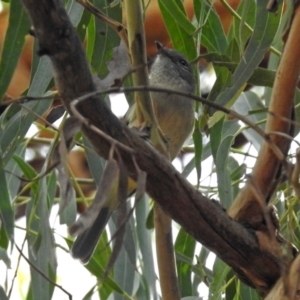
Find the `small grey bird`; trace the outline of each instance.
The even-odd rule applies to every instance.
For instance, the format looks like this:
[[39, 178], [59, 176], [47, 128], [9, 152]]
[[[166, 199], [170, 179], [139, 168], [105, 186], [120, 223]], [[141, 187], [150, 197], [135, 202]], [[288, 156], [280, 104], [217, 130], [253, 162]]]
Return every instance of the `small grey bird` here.
[[[186, 140], [192, 131], [194, 122], [194, 103], [191, 99], [174, 94], [159, 92], [151, 92], [151, 98], [155, 115], [160, 128], [168, 141], [168, 150], [172, 161], [175, 158]], [[184, 56], [177, 51], [163, 47], [161, 43], [156, 42], [158, 53], [155, 58], [150, 70], [149, 79], [150, 86], [159, 87], [190, 93], [194, 93], [196, 86], [192, 68]], [[72, 254], [74, 258], [78, 258], [84, 263], [88, 262], [111, 215], [118, 206], [117, 189], [118, 191], [118, 180], [115, 180], [115, 184], [111, 189], [102, 206], [99, 212], [92, 211], [98, 215], [90, 226], [77, 236], [72, 248]], [[128, 125], [136, 123], [134, 111], [135, 107], [134, 104], [130, 109], [132, 113], [126, 114]], [[128, 190], [130, 195], [135, 189], [135, 184], [131, 179], [128, 185]], [[91, 204], [91, 211], [93, 209]]]

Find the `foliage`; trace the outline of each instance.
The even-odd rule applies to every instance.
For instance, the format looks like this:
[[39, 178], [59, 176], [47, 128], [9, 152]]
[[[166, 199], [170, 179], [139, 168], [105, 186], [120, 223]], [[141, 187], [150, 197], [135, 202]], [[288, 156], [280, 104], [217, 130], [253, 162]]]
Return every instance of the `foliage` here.
[[[51, 211], [57, 206], [58, 175], [50, 166], [62, 133], [61, 125], [45, 128], [38, 119], [51, 107], [53, 100], [44, 96], [53, 95], [53, 75], [49, 60], [34, 53], [30, 86], [24, 95], [46, 99], [22, 103], [13, 103], [4, 110], [0, 117], [0, 212], [1, 220], [0, 243], [0, 257], [9, 269], [11, 249], [20, 246], [32, 265], [30, 286], [23, 299], [53, 299], [53, 291], [58, 288], [53, 285], [57, 272], [57, 248], [67, 252], [73, 241], [67, 234], [57, 243], [58, 235], [49, 220]], [[208, 0], [194, 0], [195, 18], [190, 22], [180, 0], [159, 0], [159, 6], [174, 47], [194, 61], [203, 58], [212, 63], [216, 74], [216, 80], [208, 96], [209, 100], [234, 109], [264, 128], [270, 92], [273, 85], [278, 53], [282, 50], [281, 38], [285, 24], [289, 21], [288, 8], [282, 14], [280, 8], [276, 14], [266, 13], [266, 1], [242, 0], [237, 12], [239, 18], [234, 18], [229, 32], [225, 34], [218, 15]], [[200, 191], [212, 198], [218, 198], [223, 206], [229, 208], [244, 182], [246, 174], [251, 171], [251, 161], [246, 159], [249, 155], [254, 157], [258, 154], [248, 143], [240, 148], [233, 148], [234, 140], [243, 133], [258, 152], [262, 141], [262, 137], [236, 120], [229, 120], [221, 113], [204, 106], [196, 105], [197, 115], [193, 137], [188, 148], [192, 154], [184, 155], [182, 173], [186, 178], [195, 170], [200, 178], [195, 183]], [[93, 257], [85, 267], [98, 280], [93, 288], [81, 286], [86, 293], [86, 300], [93, 294], [98, 294], [100, 299], [132, 299], [159, 299], [153, 242], [153, 214], [151, 201], [145, 196], [137, 205], [127, 224], [124, 243], [109, 275], [104, 277], [112, 248], [111, 238], [114, 234], [118, 220], [114, 218], [101, 238]], [[226, 264], [218, 259], [211, 260], [210, 251], [200, 245], [181, 228], [174, 224], [178, 232], [174, 241], [180, 290], [183, 299], [199, 299], [204, 284], [208, 287], [209, 299], [260, 299], [257, 292], [240, 281]], [[66, 0], [65, 5], [70, 18], [85, 46], [92, 71], [104, 81], [110, 71], [107, 63], [114, 61], [114, 53], [120, 43], [118, 35], [106, 24], [100, 21], [73, 0]], [[24, 39], [30, 24], [18, 0], [9, 0], [11, 15], [0, 62], [0, 96], [4, 95], [19, 59]], [[289, 184], [283, 183], [279, 187], [272, 201], [278, 209], [282, 229], [286, 237], [299, 247], [297, 211], [298, 204]], [[91, 198], [83, 188], [82, 180], [71, 174], [72, 189], [67, 206], [58, 213], [61, 224], [71, 225], [76, 219], [76, 203], [89, 202]], [[84, 182], [93, 187], [99, 183], [106, 163], [92, 151], [88, 140], [78, 133], [75, 137], [76, 144], [84, 150], [93, 180]], [[121, 21], [121, 4], [104, 0], [93, 0], [94, 5], [113, 19]], [[26, 220], [24, 240], [14, 240], [15, 216], [24, 206]], [[42, 165], [36, 169], [29, 158], [29, 153], [33, 151], [35, 159], [41, 154], [41, 145], [47, 149], [46, 154], [42, 154]], [[9, 279], [0, 289], [0, 298], [9, 299], [11, 286], [17, 284]], [[269, 67], [264, 69], [259, 66], [271, 47]], [[29, 138], [27, 134], [33, 122], [39, 131]], [[208, 158], [213, 159], [212, 167], [208, 170]], [[249, 83], [257, 87], [250, 90], [245, 89]], [[134, 202], [128, 202], [127, 209], [131, 209]], [[203, 45], [208, 52], [203, 52], [199, 45]], [[70, 276], [75, 276], [70, 268]], [[268, 87], [262, 90], [257, 86]], [[300, 101], [298, 92], [296, 102]], [[52, 138], [43, 138], [46, 134]], [[125, 82], [130, 86], [130, 79]]]

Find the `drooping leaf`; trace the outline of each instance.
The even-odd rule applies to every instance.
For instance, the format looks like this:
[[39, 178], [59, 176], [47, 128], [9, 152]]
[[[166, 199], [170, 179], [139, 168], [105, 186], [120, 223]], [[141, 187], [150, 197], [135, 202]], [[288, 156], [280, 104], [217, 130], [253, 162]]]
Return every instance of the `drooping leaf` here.
[[[27, 204], [26, 211], [27, 227], [30, 233], [28, 235], [28, 247], [29, 259], [31, 262], [35, 266], [48, 277], [55, 281], [55, 277], [57, 265], [53, 233], [49, 223], [50, 208], [47, 201], [47, 182], [45, 177], [39, 180], [36, 191], [32, 191], [32, 200]], [[51, 299], [53, 294], [54, 286], [31, 267], [31, 288], [30, 293], [33, 299]]]
[[8, 87], [13, 75], [22, 51], [23, 46], [25, 41], [25, 37], [30, 27], [30, 23], [27, 15], [23, 7], [18, 0], [10, 0], [10, 12], [8, 29], [7, 29], [0, 62], [0, 104], [4, 94]]
[[110, 159], [107, 164], [100, 184], [94, 199], [92, 203], [81, 215], [76, 222], [69, 227], [69, 231], [71, 234], [76, 236], [79, 235], [93, 224], [98, 216], [100, 211], [103, 207], [103, 205], [108, 197], [108, 194], [115, 190], [116, 180], [118, 180], [120, 170], [116, 160]]
[[142, 257], [141, 262], [141, 267], [143, 271], [143, 275], [145, 279], [143, 290], [144, 291], [143, 295], [147, 295], [149, 299], [158, 299], [156, 284], [156, 280], [157, 276], [155, 272], [154, 264], [154, 260], [152, 246], [151, 232], [146, 226], [146, 221], [150, 211], [149, 199], [145, 194], [140, 201], [136, 205], [136, 220], [137, 224], [136, 229], [138, 245], [141, 252]]
[[225, 290], [224, 291], [223, 288], [226, 281], [227, 274], [230, 272], [230, 267], [220, 260], [221, 259], [216, 258], [216, 260], [214, 264], [213, 273], [214, 274], [213, 281], [210, 286], [209, 289], [209, 299], [214, 300], [219, 300], [223, 299], [222, 295], [222, 291], [224, 294]]
[[[274, 71], [258, 67], [253, 71], [253, 73], [247, 81], [247, 83], [256, 86], [262, 86], [273, 87], [276, 72]], [[233, 74], [239, 64], [231, 60], [231, 58], [225, 55], [220, 55], [217, 53], [208, 53], [210, 54], [201, 55], [200, 57], [214, 64], [214, 66], [223, 67], [227, 68]]]
[[227, 44], [228, 44], [226, 36], [221, 22], [219, 17], [209, 1], [198, 0], [194, 2], [202, 2], [196, 6], [202, 11], [200, 12], [195, 9], [195, 14], [198, 15], [199, 13], [203, 14], [203, 17], [200, 24], [199, 24], [201, 32], [201, 44], [206, 48], [208, 52], [216, 52], [224, 54], [227, 48]]
[[[159, 0], [158, 3], [165, 23], [174, 48], [175, 48], [186, 56], [190, 60], [196, 59], [197, 53], [191, 30], [193, 29], [193, 26], [188, 25], [182, 26], [180, 22], [176, 18], [171, 7], [176, 6], [176, 12], [180, 11], [181, 17], [187, 20], [186, 14], [183, 5], [181, 1], [175, 0]], [[187, 32], [186, 26], [190, 26]], [[187, 24], [187, 22], [184, 23]]]
[[201, 159], [203, 147], [202, 140], [202, 134], [199, 129], [199, 122], [197, 119], [195, 123], [195, 128], [193, 134], [193, 139], [195, 147], [195, 166], [197, 173], [197, 183], [199, 183], [201, 176]]
[[2, 155], [0, 155], [0, 200], [1, 198], [0, 204], [0, 208], [1, 222], [2, 222], [5, 229], [5, 231], [10, 240], [12, 240], [14, 235], [14, 209], [13, 209], [9, 193], [8, 188], [7, 182], [5, 174], [5, 167], [2, 159]]
[[221, 120], [211, 128], [211, 142], [212, 152], [216, 168], [218, 187], [219, 195], [221, 203], [226, 207], [229, 207], [233, 200], [230, 174], [227, 168], [227, 162], [231, 145], [233, 141], [235, 134], [239, 128], [239, 126], [236, 121], [228, 121], [224, 122]]
[[177, 259], [177, 272], [178, 280], [180, 291], [181, 297], [187, 296], [191, 296], [193, 293], [192, 283], [191, 279], [192, 273], [192, 266], [191, 268], [193, 262], [194, 254], [196, 243], [195, 239], [193, 238], [181, 228], [178, 234], [176, 239], [175, 246], [176, 255], [179, 254], [185, 257], [190, 263], [186, 263], [182, 261]]
[[67, 3], [66, 10], [67, 11], [71, 22], [74, 27], [77, 27], [81, 19], [84, 9], [84, 7], [77, 2], [73, 0]]
[[[136, 253], [134, 240], [132, 235], [134, 226], [129, 222], [125, 228], [124, 244], [120, 248], [118, 255], [114, 264], [114, 279], [122, 289], [125, 292], [130, 295], [133, 293], [135, 273], [135, 268], [136, 268], [135, 264], [132, 264], [132, 259], [135, 263], [136, 259]], [[118, 233], [118, 229], [116, 225], [118, 221], [117, 222], [117, 217], [113, 215], [114, 222], [109, 223], [112, 234]], [[124, 299], [123, 295], [119, 293], [114, 293], [114, 299], [119, 300]], [[125, 247], [125, 242], [127, 244]], [[126, 272], [123, 271], [126, 270]]]
[[0, 261], [3, 261], [8, 269], [11, 268], [11, 261], [6, 250], [0, 247]]
[[161, 10], [163, 9], [166, 12], [168, 12], [168, 15], [172, 15], [174, 20], [176, 20], [176, 21], [182, 30], [183, 29], [187, 34], [192, 35], [195, 31], [196, 29], [192, 24], [188, 18], [184, 9], [182, 2], [177, 0], [172, 0], [168, 1], [164, 0], [160, 0], [159, 3]]
[[[266, 120], [267, 114], [264, 106], [262, 102], [259, 98], [256, 93], [250, 91], [246, 91], [248, 92], [242, 93], [235, 103], [233, 107], [240, 114], [245, 116], [255, 124], [257, 124], [263, 129], [265, 128], [263, 121]], [[258, 152], [263, 142], [263, 137], [258, 134], [254, 129], [250, 128], [243, 132], [248, 140], [252, 143], [255, 148], [256, 148]], [[255, 112], [257, 113], [251, 113], [252, 111]]]
[[[93, 69], [97, 74], [100, 78], [104, 78], [108, 74], [107, 63], [113, 56], [113, 48], [119, 46], [120, 40], [116, 32], [112, 29], [105, 23], [95, 18], [95, 26], [93, 31], [90, 31], [90, 33], [94, 33], [94, 40], [93, 53], [91, 56], [91, 64]], [[118, 21], [121, 21], [121, 10], [119, 5], [110, 8], [109, 1], [105, 0], [92, 0], [93, 4], [108, 16]], [[89, 26], [94, 26], [93, 23], [89, 23]]]
[[0, 298], [3, 300], [9, 300], [9, 299], [4, 290], [2, 286], [0, 286]]
[[[58, 178], [60, 185], [60, 197], [61, 197], [59, 213], [61, 218], [60, 219], [61, 223], [68, 222], [69, 225], [74, 222], [75, 218], [76, 211], [75, 196], [75, 192], [69, 177], [67, 159], [67, 155], [71, 148], [74, 135], [79, 131], [81, 124], [79, 120], [74, 117], [69, 117], [64, 123], [61, 134], [61, 140], [59, 144], [58, 152], [55, 152], [55, 162], [53, 163], [58, 163], [57, 167], [58, 173]], [[68, 210], [67, 214], [63, 214], [64, 209]], [[65, 217], [68, 216], [68, 218]]]
[[[233, 85], [227, 88], [220, 94], [218, 96], [216, 100], [217, 103], [223, 105], [231, 106], [242, 91], [245, 85], [259, 64], [272, 43], [275, 32], [276, 33], [280, 20], [280, 15], [274, 15], [266, 12], [265, 7], [265, 1], [257, 2], [256, 11], [256, 21], [253, 32], [244, 54], [239, 63], [232, 76], [233, 81]], [[216, 121], [222, 117], [219, 113]]]
[[[24, 104], [25, 108], [21, 108], [18, 104], [14, 104], [8, 107], [0, 117], [0, 138], [1, 142], [0, 146], [3, 154], [3, 161], [5, 166], [9, 160], [19, 146], [23, 141], [25, 135], [34, 121], [37, 119], [36, 115], [41, 115], [52, 105], [52, 100], [47, 100], [45, 101], [34, 101]], [[30, 111], [34, 111], [33, 115]]]

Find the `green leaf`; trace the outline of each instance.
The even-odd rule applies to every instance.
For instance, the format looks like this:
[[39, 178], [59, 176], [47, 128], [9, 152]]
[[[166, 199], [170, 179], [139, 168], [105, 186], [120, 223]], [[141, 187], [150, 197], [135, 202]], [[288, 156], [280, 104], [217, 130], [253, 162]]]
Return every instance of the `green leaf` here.
[[[55, 281], [57, 264], [56, 259], [55, 247], [53, 233], [49, 223], [49, 217], [51, 208], [47, 200], [48, 187], [46, 178], [44, 177], [38, 181], [36, 189], [32, 189], [32, 200], [27, 204], [26, 211], [26, 217], [28, 233], [28, 247], [29, 259], [33, 265], [34, 265], [48, 277]], [[31, 289], [28, 296], [37, 299], [51, 299], [53, 294], [54, 286], [31, 267]]]
[[77, 27], [80, 21], [83, 14], [84, 8], [82, 5], [77, 2], [73, 0], [71, 1], [69, 1], [66, 7], [66, 11], [68, 12], [68, 15], [73, 26], [76, 27]]
[[246, 164], [243, 164], [239, 165], [237, 161], [233, 156], [229, 156], [227, 162], [227, 168], [229, 175], [230, 173], [230, 177], [232, 184], [232, 196], [234, 200], [240, 190], [239, 188], [239, 184], [235, 183], [243, 177], [245, 176], [247, 168]]
[[10, 0], [10, 13], [8, 29], [7, 30], [0, 62], [0, 104], [7, 89], [11, 80], [18, 62], [20, 56], [22, 51], [25, 40], [25, 35], [27, 34], [30, 27], [30, 23], [27, 15], [23, 7], [18, 0]]
[[202, 7], [204, 6], [204, 12], [205, 18], [204, 24], [198, 24], [202, 26], [201, 43], [209, 52], [216, 52], [224, 54], [227, 48], [228, 44], [227, 39], [225, 34], [219, 17], [215, 11], [211, 6], [212, 4], [208, 1], [201, 1], [205, 3]]
[[[124, 240], [123, 246], [122, 246], [114, 265], [114, 279], [126, 294], [132, 295], [133, 293], [135, 275], [136, 263], [136, 252], [135, 243], [133, 235], [133, 232], [135, 232], [135, 227], [133, 223], [132, 217], [131, 216], [126, 225]], [[113, 214], [112, 217], [113, 222], [109, 222], [109, 225], [112, 236], [114, 236], [116, 232], [117, 228], [115, 227], [118, 223], [116, 214]], [[115, 293], [114, 296], [115, 300], [122, 300], [125, 298], [119, 293]], [[129, 202], [126, 206], [130, 207]], [[123, 271], [126, 270], [126, 272]]]
[[193, 238], [181, 228], [177, 236], [175, 244], [175, 252], [182, 255], [188, 260], [188, 263], [177, 259], [177, 273], [180, 292], [182, 297], [192, 295], [193, 291], [191, 278], [192, 272], [192, 265], [193, 261], [196, 242], [194, 238]]
[[176, 21], [180, 27], [182, 29], [189, 35], [193, 35], [196, 29], [189, 20], [185, 12], [184, 7], [181, 1], [175, 0], [159, 0], [159, 5], [161, 10], [163, 10], [169, 15], [173, 17], [173, 20], [177, 20]]
[[[228, 86], [232, 85], [232, 75], [226, 68], [222, 67], [216, 67], [215, 69], [217, 77], [216, 81], [213, 87], [208, 96], [208, 97], [211, 101], [215, 101], [215, 100], [222, 91]], [[216, 118], [216, 114], [211, 117], [207, 123], [206, 119], [208, 118], [208, 113], [206, 112], [212, 112], [213, 110], [209, 106], [205, 106], [203, 115], [201, 118], [205, 120], [201, 121], [200, 120], [200, 124], [205, 124], [204, 130], [206, 126], [211, 127], [217, 122], [220, 120], [220, 116], [224, 116], [224, 113], [220, 113]]]
[[256, 1], [254, 0], [249, 0], [247, 1], [241, 1], [240, 4], [237, 9], [237, 14], [241, 17], [241, 21], [237, 18], [233, 18], [231, 27], [228, 34], [228, 39], [230, 40], [235, 39], [238, 43], [240, 51], [241, 52], [243, 52], [243, 50], [251, 34], [251, 31], [245, 25], [246, 22], [252, 29], [254, 27], [256, 18]]
[[[280, 15], [276, 15], [272, 14], [266, 12], [265, 5], [265, 1], [257, 2], [256, 21], [253, 33], [250, 39], [247, 47], [245, 53], [240, 61], [238, 66], [235, 70], [232, 76], [233, 82], [234, 82], [233, 86], [229, 87], [219, 95], [216, 101], [218, 104], [231, 106], [237, 97], [242, 91], [244, 86], [251, 76], [263, 58], [265, 54], [268, 50], [272, 42], [280, 21]], [[215, 121], [221, 118], [220, 114]]]
[[233, 200], [232, 189], [231, 182], [230, 173], [227, 167], [229, 152], [235, 135], [239, 128], [237, 121], [227, 121], [223, 123], [221, 119], [219, 122], [212, 127], [210, 132], [212, 152], [216, 168], [218, 187], [219, 194], [220, 200], [223, 206], [228, 207], [230, 206]]
[[8, 269], [11, 268], [11, 261], [8, 255], [6, 250], [0, 247], [0, 260], [2, 260], [5, 264]]
[[[53, 77], [53, 68], [49, 57], [46, 56], [40, 57], [35, 54], [33, 60], [33, 65], [35, 65], [38, 67], [32, 69], [32, 73], [31, 77], [32, 79], [27, 95], [32, 96], [39, 96], [43, 95], [47, 88], [50, 82]], [[51, 101], [47, 100], [42, 102], [44, 102]]]
[[[88, 271], [98, 279], [99, 283], [99, 292], [101, 299], [105, 299], [114, 291], [122, 295], [124, 294], [124, 292], [117, 282], [112, 279], [110, 275], [103, 279], [105, 274], [106, 267], [109, 260], [111, 254], [111, 250], [107, 236], [106, 230], [105, 232], [104, 230], [100, 237], [100, 239], [94, 252], [89, 262], [85, 266]], [[69, 239], [65, 237], [65, 241], [66, 241], [70, 249], [71, 249], [73, 242]]]
[[[104, 78], [108, 72], [107, 67], [107, 63], [111, 58], [113, 54], [113, 48], [119, 45], [120, 39], [116, 32], [112, 29], [105, 23], [99, 20], [100, 19], [95, 19], [95, 26], [94, 35], [93, 39], [95, 39], [92, 56], [91, 63], [93, 70], [97, 73], [99, 77]], [[120, 21], [121, 19], [121, 10], [119, 5], [112, 7], [109, 6], [110, 2], [107, 0], [94, 0], [93, 2], [95, 6], [105, 13], [105, 14], [113, 19]]]
[[[22, 172], [18, 165], [16, 163], [12, 158], [6, 165], [5, 167], [7, 184], [9, 192], [10, 198], [13, 199], [18, 195], [20, 186], [21, 184], [21, 179], [20, 179]], [[24, 160], [26, 148], [29, 145], [25, 142], [24, 142], [19, 145], [19, 146], [15, 151], [15, 155], [22, 157]]]
[[85, 152], [89, 168], [96, 185], [97, 185], [101, 182], [101, 178], [102, 178], [105, 166], [105, 160], [98, 155], [95, 151], [93, 146], [89, 140], [88, 140], [84, 135], [82, 139], [85, 147]]
[[9, 244], [9, 239], [6, 231], [5, 230], [4, 226], [1, 226], [0, 229], [0, 247], [4, 249], [7, 249]]
[[[261, 100], [257, 95], [257, 94], [251, 91], [246, 91], [248, 92], [242, 93], [235, 103], [233, 107], [236, 111], [242, 115], [247, 116], [247, 118], [255, 124], [260, 124], [259, 126], [263, 129], [265, 128], [264, 124], [261, 124], [267, 118], [267, 114], [264, 108], [265, 108]], [[263, 143], [263, 139], [256, 131], [251, 128], [243, 131], [243, 133], [246, 137], [253, 145], [258, 151]], [[250, 113], [255, 111], [257, 113]]]
[[6, 294], [2, 286], [0, 286], [0, 299], [5, 300], [9, 300], [9, 299]]
[[146, 221], [150, 211], [149, 199], [145, 194], [136, 206], [136, 224], [137, 240], [139, 248], [141, 252], [142, 258], [141, 262], [142, 274], [145, 279], [144, 285], [143, 287], [144, 295], [146, 294], [149, 299], [157, 299], [158, 295], [157, 296], [156, 282], [157, 276], [155, 272], [154, 263], [154, 255], [152, 249], [152, 245], [151, 232], [146, 226]]
[[15, 154], [13, 157], [13, 158], [16, 162], [22, 171], [26, 179], [32, 180], [38, 175], [37, 173], [32, 166], [28, 163], [21, 157]]
[[0, 205], [0, 211], [1, 221], [5, 229], [5, 231], [10, 240], [14, 239], [13, 238], [14, 232], [14, 210], [11, 204], [11, 201], [8, 189], [8, 187], [5, 174], [5, 168], [3, 162], [1, 154], [0, 157], [0, 200], [1, 198]]
[[93, 53], [94, 49], [96, 31], [95, 24], [95, 17], [93, 16], [92, 15], [87, 26], [87, 45], [86, 50], [88, 61], [91, 63]]
[[[227, 50], [226, 51], [226, 55], [230, 58], [230, 62], [236, 64], [237, 67], [237, 65], [240, 59], [241, 53], [243, 53], [240, 48], [238, 42], [236, 38], [232, 39], [228, 46]], [[227, 57], [224, 55], [222, 55], [222, 57]], [[231, 70], [232, 72], [234, 71], [236, 67], [233, 70]]]
[[190, 60], [196, 59], [197, 53], [193, 37], [186, 30], [182, 28], [181, 23], [177, 20], [172, 12], [171, 7], [175, 5], [185, 14], [184, 8], [181, 2], [177, 0], [159, 0], [158, 3], [165, 23], [174, 48], [181, 52], [183, 54]]
[[228, 170], [227, 169], [227, 164], [229, 151], [233, 140], [233, 136], [226, 136], [221, 142], [219, 147], [218, 150], [215, 162], [216, 166], [217, 177], [218, 185], [218, 189], [219, 193], [220, 201], [224, 207], [228, 208], [232, 203], [233, 199], [232, 192], [231, 181]]
[[240, 285], [240, 292], [239, 299], [259, 300], [261, 299], [261, 298], [256, 290], [248, 286], [241, 282]]
[[[26, 108], [21, 108], [18, 104], [14, 104], [8, 107], [0, 117], [0, 138], [1, 142], [0, 146], [3, 154], [3, 161], [5, 166], [15, 152], [17, 148], [23, 141], [25, 135], [36, 118], [36, 114], [41, 116], [51, 105], [53, 100], [47, 100], [45, 101], [33, 101], [29, 103], [24, 104]], [[33, 111], [35, 114], [32, 114], [30, 111]]]
[[[253, 73], [247, 81], [247, 83], [252, 85], [259, 86], [264, 86], [273, 87], [274, 82], [276, 73], [275, 71], [270, 70], [258, 67], [253, 71]], [[212, 62], [215, 67], [224, 67], [227, 69], [232, 73], [234, 73], [238, 65], [239, 64], [235, 62], [228, 56], [224, 55], [220, 55], [217, 53], [208, 53], [210, 54], [201, 55], [200, 58], [202, 58], [210, 62]]]
[[215, 101], [215, 100], [218, 96], [226, 87], [231, 86], [233, 85], [233, 81], [231, 72], [226, 68], [222, 67], [216, 67], [215, 69], [217, 77], [216, 81], [208, 97], [211, 101]]
[[222, 131], [224, 120], [225, 119], [223, 119], [218, 122], [211, 128], [210, 135], [210, 141], [211, 151], [214, 158], [216, 158], [218, 149], [221, 142], [222, 136]]
[[195, 147], [195, 166], [197, 173], [197, 184], [199, 183], [201, 176], [201, 159], [203, 147], [202, 142], [202, 134], [199, 128], [199, 122], [197, 119], [195, 123], [195, 128], [193, 134], [193, 139]]
[[214, 264], [213, 271], [214, 274], [213, 281], [210, 286], [209, 289], [210, 300], [219, 300], [223, 299], [222, 295], [225, 291], [223, 288], [226, 282], [226, 279], [227, 275], [230, 271], [231, 270], [229, 266], [228, 266], [223, 262], [220, 259], [216, 258], [216, 260]]

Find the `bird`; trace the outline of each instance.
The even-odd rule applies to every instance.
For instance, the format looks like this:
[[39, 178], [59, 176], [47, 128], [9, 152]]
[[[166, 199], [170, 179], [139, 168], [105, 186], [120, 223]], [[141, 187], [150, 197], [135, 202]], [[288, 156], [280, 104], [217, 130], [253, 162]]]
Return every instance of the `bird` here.
[[[157, 122], [167, 142], [167, 146], [170, 160], [172, 160], [177, 156], [183, 145], [191, 133], [194, 125], [194, 102], [187, 97], [181, 96], [175, 93], [157, 92], [151, 91], [150, 95]], [[157, 53], [150, 68], [149, 77], [149, 85], [153, 87], [159, 87], [194, 94], [196, 87], [196, 83], [192, 67], [183, 54], [175, 50], [164, 47], [160, 42], [156, 42]], [[87, 263], [90, 259], [98, 243], [100, 236], [106, 225], [111, 215], [118, 207], [118, 199], [117, 195], [118, 187], [118, 180], [113, 181], [101, 207], [97, 206], [98, 210], [93, 208], [91, 203], [91, 213], [98, 214], [89, 225], [84, 228], [83, 232], [79, 233], [72, 246], [71, 253], [74, 258], [80, 259], [82, 263]], [[124, 116], [129, 127], [136, 126], [137, 121], [135, 111], [135, 103]], [[129, 193], [134, 192], [135, 186], [133, 181], [129, 178], [128, 189]]]

